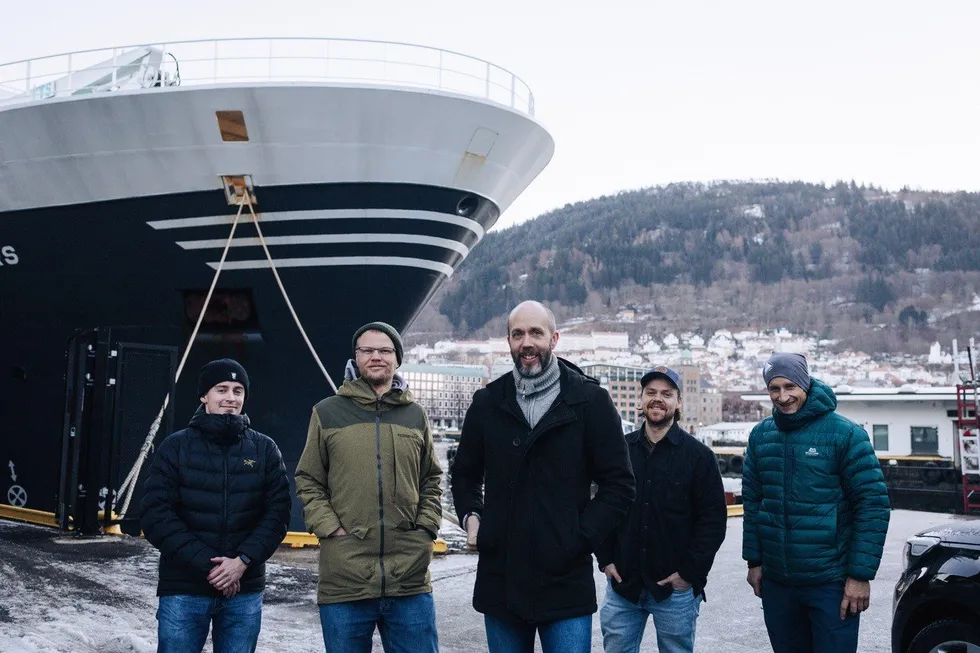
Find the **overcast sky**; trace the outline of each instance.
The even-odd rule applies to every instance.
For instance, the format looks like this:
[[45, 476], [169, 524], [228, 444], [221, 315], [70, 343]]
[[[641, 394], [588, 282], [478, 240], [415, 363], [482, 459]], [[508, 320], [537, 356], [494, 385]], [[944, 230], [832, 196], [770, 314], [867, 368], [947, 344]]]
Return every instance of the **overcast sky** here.
[[497, 223], [505, 227], [570, 202], [628, 189], [680, 181], [771, 178], [825, 182], [854, 179], [891, 189], [980, 190], [980, 136], [980, 3], [976, 0], [824, 0], [818, 3], [780, 0], [590, 1], [517, 0], [471, 1], [398, 0], [343, 2], [292, 0], [125, 2], [117, 0], [2, 0], [0, 63], [72, 50], [147, 42], [253, 36], [316, 36], [398, 40], [459, 51], [502, 65], [524, 79], [534, 92], [538, 118], [556, 138], [556, 155], [547, 169]]

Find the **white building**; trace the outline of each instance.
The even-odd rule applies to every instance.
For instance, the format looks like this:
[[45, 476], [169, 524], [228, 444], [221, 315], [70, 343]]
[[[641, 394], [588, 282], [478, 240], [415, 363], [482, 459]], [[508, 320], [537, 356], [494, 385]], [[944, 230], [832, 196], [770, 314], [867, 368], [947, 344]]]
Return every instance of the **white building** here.
[[417, 402], [425, 411], [433, 428], [456, 430], [461, 428], [463, 418], [471, 403], [473, 394], [489, 382], [489, 372], [486, 367], [470, 365], [447, 365], [403, 364], [397, 372], [405, 379]]
[[722, 422], [701, 427], [697, 432], [698, 439], [708, 446], [712, 446], [717, 443], [732, 444], [747, 444], [751, 430], [756, 426], [757, 422]]
[[595, 350], [604, 349], [623, 351], [629, 351], [629, 337], [627, 332], [593, 332], [592, 334]]

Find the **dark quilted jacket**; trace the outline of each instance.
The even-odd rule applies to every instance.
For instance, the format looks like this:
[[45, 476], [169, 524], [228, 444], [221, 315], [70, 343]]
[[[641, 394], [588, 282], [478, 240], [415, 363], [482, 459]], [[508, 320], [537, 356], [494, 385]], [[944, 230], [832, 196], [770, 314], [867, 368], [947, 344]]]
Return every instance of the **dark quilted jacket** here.
[[241, 578], [241, 592], [257, 592], [264, 588], [264, 562], [274, 553], [286, 534], [291, 508], [288, 479], [279, 449], [270, 438], [249, 428], [247, 416], [209, 415], [199, 409], [186, 429], [171, 434], [158, 447], [145, 485], [141, 506], [141, 525], [147, 540], [161, 552], [157, 595], [161, 596], [178, 594], [219, 596], [206, 579], [213, 565], [211, 558], [220, 556], [233, 557], [243, 553], [252, 559], [252, 563]]
[[777, 411], [757, 425], [751, 433], [743, 471], [743, 559], [763, 562], [763, 576], [786, 585], [812, 585], [852, 578], [861, 581], [873, 580], [880, 562], [889, 519], [889, 503], [884, 478], [867, 434], [859, 425], [836, 413], [837, 399], [830, 387], [814, 379], [805, 403], [798, 413], [788, 416]]

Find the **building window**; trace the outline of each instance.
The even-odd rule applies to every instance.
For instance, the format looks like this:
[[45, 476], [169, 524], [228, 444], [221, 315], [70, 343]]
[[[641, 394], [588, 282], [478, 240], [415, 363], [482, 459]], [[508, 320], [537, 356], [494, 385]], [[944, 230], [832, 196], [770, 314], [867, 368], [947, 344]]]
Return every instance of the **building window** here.
[[875, 424], [873, 427], [873, 446], [875, 451], [887, 451], [889, 447], [888, 436], [888, 425]]
[[938, 427], [932, 426], [927, 427], [917, 426], [911, 426], [911, 454], [938, 454]]

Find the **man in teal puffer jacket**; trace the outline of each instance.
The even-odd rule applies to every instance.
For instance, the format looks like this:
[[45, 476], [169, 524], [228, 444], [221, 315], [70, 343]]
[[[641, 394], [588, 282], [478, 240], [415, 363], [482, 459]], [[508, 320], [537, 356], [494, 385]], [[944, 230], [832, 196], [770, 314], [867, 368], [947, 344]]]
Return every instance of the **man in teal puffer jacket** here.
[[746, 452], [743, 474], [743, 558], [749, 563], [748, 581], [762, 601], [768, 634], [775, 653], [852, 653], [857, 650], [859, 614], [869, 606], [870, 583], [878, 570], [889, 519], [889, 503], [883, 475], [865, 429], [835, 412], [838, 399], [828, 386], [810, 376], [806, 360], [801, 354], [775, 353], [764, 366], [763, 376], [774, 407], [772, 415], [753, 428]]

